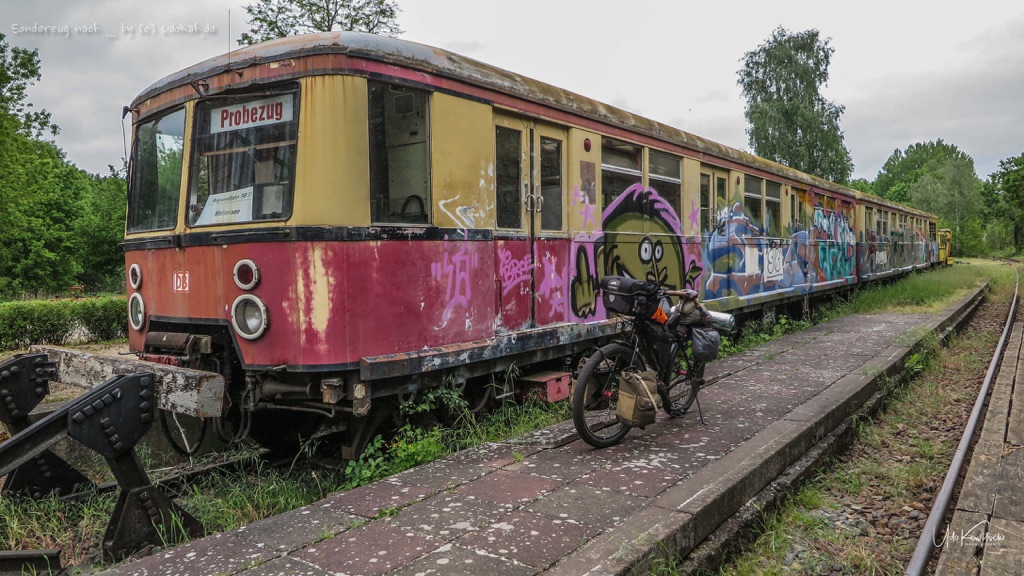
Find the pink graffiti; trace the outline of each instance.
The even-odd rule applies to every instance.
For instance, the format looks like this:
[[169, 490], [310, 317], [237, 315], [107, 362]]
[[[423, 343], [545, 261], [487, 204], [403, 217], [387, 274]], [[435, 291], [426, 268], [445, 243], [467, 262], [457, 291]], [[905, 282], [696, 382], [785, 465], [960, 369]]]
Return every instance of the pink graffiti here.
[[542, 268], [542, 280], [538, 289], [538, 293], [541, 298], [547, 299], [550, 303], [549, 319], [564, 317], [565, 313], [565, 296], [563, 291], [564, 277], [564, 270], [560, 274], [557, 265], [557, 257], [549, 254], [545, 254]]
[[508, 295], [519, 283], [529, 280], [530, 276], [530, 272], [534, 267], [529, 254], [525, 255], [520, 259], [514, 259], [511, 250], [499, 249], [500, 266], [499, 271], [501, 278], [503, 290], [503, 296]]
[[576, 197], [583, 205], [582, 209], [577, 213], [583, 218], [583, 229], [586, 230], [589, 222], [591, 229], [597, 228], [597, 224], [595, 214], [595, 205], [591, 202], [590, 202], [586, 191], [577, 189], [575, 192], [573, 205], [577, 204]]
[[458, 251], [452, 257], [446, 237], [443, 245], [445, 250], [442, 262], [432, 263], [432, 278], [446, 282], [445, 308], [443, 314], [441, 328], [447, 325], [455, 309], [468, 307], [472, 297], [471, 280], [471, 275], [478, 263], [477, 253], [467, 254], [465, 244], [460, 244]]
[[700, 215], [699, 208], [695, 200], [691, 200], [691, 208], [690, 213], [688, 218], [694, 229], [698, 229], [698, 235], [704, 231], [699, 230], [700, 222]]

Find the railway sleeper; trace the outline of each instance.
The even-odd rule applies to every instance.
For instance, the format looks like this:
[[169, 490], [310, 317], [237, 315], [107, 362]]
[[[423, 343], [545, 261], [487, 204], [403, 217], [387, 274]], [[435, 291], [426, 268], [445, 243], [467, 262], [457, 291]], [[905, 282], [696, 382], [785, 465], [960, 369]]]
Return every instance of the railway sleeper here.
[[[162, 545], [165, 541], [202, 536], [203, 526], [151, 483], [134, 448], [152, 426], [156, 412], [156, 376], [149, 371], [115, 376], [34, 423], [28, 424], [28, 414], [48, 394], [48, 381], [56, 375], [56, 365], [44, 354], [22, 354], [0, 362], [0, 418], [11, 430], [12, 436], [0, 446], [0, 476], [9, 476], [4, 487], [34, 497], [52, 493], [65, 493], [87, 483], [82, 475], [47, 449], [68, 436], [104, 458], [121, 490], [103, 538], [102, 549], [105, 560], [116, 561], [149, 545]], [[25, 551], [0, 553], [0, 565], [9, 562], [25, 562]], [[49, 551], [39, 551], [36, 560], [47, 561]], [[75, 473], [68, 480], [61, 477], [68, 469]]]

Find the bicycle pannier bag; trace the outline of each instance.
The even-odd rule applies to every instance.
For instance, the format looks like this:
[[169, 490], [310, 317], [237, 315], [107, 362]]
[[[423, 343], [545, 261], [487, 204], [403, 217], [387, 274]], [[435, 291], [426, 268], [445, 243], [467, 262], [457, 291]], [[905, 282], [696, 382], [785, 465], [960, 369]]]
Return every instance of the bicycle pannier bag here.
[[717, 330], [711, 327], [693, 326], [691, 329], [692, 347], [694, 360], [698, 362], [707, 362], [715, 359], [718, 354], [721, 342], [721, 338]]
[[617, 409], [617, 415], [631, 426], [641, 428], [656, 421], [657, 411], [661, 406], [661, 399], [657, 391], [656, 373], [653, 369], [642, 373], [626, 371], [620, 376]]

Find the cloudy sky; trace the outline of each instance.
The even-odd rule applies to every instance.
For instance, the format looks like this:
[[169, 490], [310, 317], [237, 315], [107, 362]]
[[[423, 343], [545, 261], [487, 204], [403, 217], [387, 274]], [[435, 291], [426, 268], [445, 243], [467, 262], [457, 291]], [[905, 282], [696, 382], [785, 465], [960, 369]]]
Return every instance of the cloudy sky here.
[[[1024, 152], [1024, 3], [978, 0], [965, 4], [865, 0], [855, 3], [780, 0], [773, 2], [695, 2], [687, 0], [519, 0], [513, 3], [472, 0], [399, 0], [402, 38], [452, 50], [629, 110], [739, 149], [748, 149], [742, 99], [736, 80], [742, 54], [757, 47], [780, 25], [793, 32], [816, 27], [835, 50], [824, 96], [847, 108], [841, 124], [856, 166], [853, 176], [873, 179], [890, 154], [911, 144], [941, 138], [971, 155], [982, 179], [997, 169], [999, 160]], [[44, 77], [30, 92], [30, 101], [50, 111], [62, 130], [56, 141], [80, 168], [103, 173], [124, 155], [119, 111], [143, 89], [168, 74], [228, 50], [246, 26], [245, 0], [159, 3], [140, 0], [4, 0], [0, 5], [0, 30], [12, 45], [39, 49]]]

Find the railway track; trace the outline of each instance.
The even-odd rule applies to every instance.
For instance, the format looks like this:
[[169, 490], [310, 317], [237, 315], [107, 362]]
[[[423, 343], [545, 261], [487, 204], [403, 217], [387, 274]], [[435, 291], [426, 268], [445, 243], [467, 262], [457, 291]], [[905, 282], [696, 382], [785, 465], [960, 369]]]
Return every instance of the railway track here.
[[[1013, 454], [1021, 444], [1020, 431], [1014, 430], [1010, 396], [1016, 386], [1015, 373], [1020, 368], [1022, 331], [1020, 326], [1014, 327], [1019, 295], [1020, 273], [1018, 269], [1014, 296], [1001, 337], [991, 360], [965, 430], [905, 572], [909, 576], [928, 574], [978, 574], [983, 564], [994, 573], [1018, 573], [1023, 568], [1019, 541], [994, 554], [987, 554], [989, 542], [995, 542], [997, 547], [1007, 535], [1000, 532], [1013, 526], [1013, 522], [999, 517], [1006, 516], [1006, 493], [1020, 494], [1019, 478], [1003, 477], [1000, 471], [1002, 456]], [[1020, 509], [1018, 496], [1010, 496], [1010, 508]], [[1021, 262], [1000, 258], [1018, 267]], [[1020, 467], [1007, 460], [1010, 468]], [[1013, 409], [1019, 414], [1020, 406]]]

